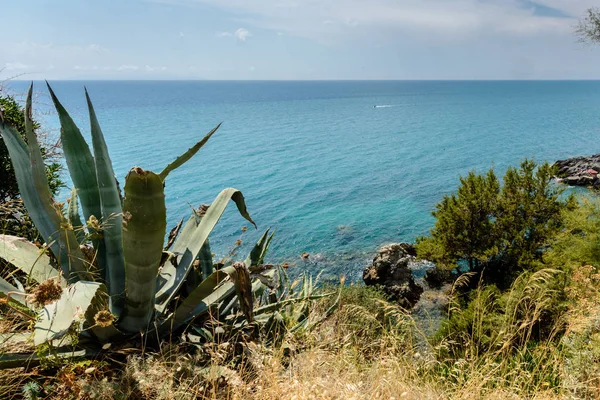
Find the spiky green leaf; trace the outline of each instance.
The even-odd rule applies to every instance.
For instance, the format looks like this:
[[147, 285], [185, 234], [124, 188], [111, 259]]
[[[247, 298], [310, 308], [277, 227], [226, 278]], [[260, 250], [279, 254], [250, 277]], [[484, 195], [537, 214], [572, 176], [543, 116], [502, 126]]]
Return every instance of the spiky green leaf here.
[[17, 301], [22, 304], [26, 304], [25, 296], [16, 293], [21, 292], [17, 288], [1, 277], [0, 278], [0, 298], [6, 298], [10, 292], [10, 298]]
[[4, 259], [27, 274], [29, 278], [37, 282], [42, 282], [50, 278], [54, 278], [59, 276], [59, 272], [51, 265], [51, 261], [47, 254], [32, 243], [22, 238], [8, 235], [0, 235], [0, 258]]
[[238, 210], [242, 216], [256, 226], [247, 211], [243, 195], [238, 189], [229, 188], [222, 191], [213, 202], [201, 219], [191, 218], [186, 225], [173, 246], [173, 253], [181, 255], [176, 268], [172, 263], [166, 263], [161, 272], [160, 279], [165, 282], [157, 294], [157, 310], [163, 312], [170, 301], [175, 295], [184, 281], [191, 267], [193, 262], [198, 256], [205, 242], [222, 215], [229, 201], [233, 200], [237, 206]]
[[234, 284], [230, 281], [226, 281], [236, 270], [232, 267], [227, 267], [216, 271], [205, 279], [188, 297], [179, 304], [175, 310], [173, 317], [165, 323], [166, 328], [171, 326], [176, 328], [190, 319], [197, 317], [208, 311], [212, 307], [218, 307], [220, 303], [234, 295], [235, 291]]
[[201, 140], [171, 163], [167, 165], [163, 171], [159, 175], [163, 181], [164, 181], [169, 173], [182, 165], [194, 156], [204, 145], [217, 130], [218, 130], [222, 123], [220, 123], [212, 130]]
[[77, 189], [79, 198], [80, 198], [84, 217], [87, 222], [92, 215], [99, 219], [101, 218], [101, 207], [94, 159], [88, 145], [76, 124], [56, 96], [49, 84], [47, 84], [49, 91], [59, 117], [61, 125], [61, 140], [67, 166], [74, 185]]
[[215, 270], [213, 262], [212, 252], [210, 246], [209, 240], [207, 239], [202, 248], [198, 257], [198, 260], [200, 264], [200, 268], [202, 279], [204, 279], [212, 274]]
[[[49, 355], [41, 355], [34, 353], [29, 354], [13, 353], [6, 353], [4, 354], [0, 354], [0, 369], [19, 368], [31, 368], [40, 365], [43, 361], [47, 361]], [[67, 360], [83, 359], [96, 357], [100, 352], [87, 349], [81, 350], [75, 350], [71, 347], [55, 349], [52, 353], [52, 357]]]
[[89, 311], [93, 310], [92, 304], [96, 298], [106, 294], [106, 289], [103, 284], [87, 281], [79, 281], [67, 288], [62, 294], [59, 300], [46, 306], [40, 313], [38, 322], [35, 324], [34, 333], [34, 343], [37, 345], [61, 338], [69, 332], [71, 328], [78, 329], [82, 328], [85, 324], [92, 325], [93, 317]]
[[98, 249], [98, 254], [104, 257], [105, 266], [99, 263], [101, 274], [105, 277], [112, 303], [111, 308], [114, 314], [119, 315], [124, 302], [125, 282], [125, 276], [123, 242], [123, 221], [120, 195], [107, 146], [92, 103], [87, 90], [85, 90], [86, 99], [89, 112], [95, 166], [94, 170], [97, 183], [100, 202], [103, 228], [104, 248]]
[[248, 256], [245, 261], [247, 268], [250, 268], [258, 265], [263, 262], [261, 256], [263, 255], [265, 247], [268, 241], [269, 228], [263, 234], [259, 240], [255, 245]]
[[69, 221], [79, 240], [81, 244], [81, 242], [85, 236], [85, 232], [83, 232], [83, 224], [79, 212], [79, 203], [77, 194], [77, 190], [74, 186], [71, 191], [71, 195], [69, 199], [67, 210], [67, 214]]
[[50, 201], [52, 197], [47, 178], [45, 165], [43, 159], [41, 151], [34, 129], [34, 124], [32, 118], [32, 102], [33, 82], [29, 88], [26, 100], [25, 112], [24, 114], [26, 135], [30, 159], [33, 182], [38, 193]]
[[79, 249], [79, 245], [72, 231], [54, 204], [47, 182], [47, 178], [34, 173], [31, 159], [38, 156], [30, 154], [35, 153], [36, 147], [34, 143], [29, 148], [13, 127], [8, 126], [4, 121], [0, 120], [0, 133], [9, 152], [22, 199], [36, 227], [48, 244], [61, 265], [64, 276], [71, 281], [83, 279], [87, 276], [83, 255]]

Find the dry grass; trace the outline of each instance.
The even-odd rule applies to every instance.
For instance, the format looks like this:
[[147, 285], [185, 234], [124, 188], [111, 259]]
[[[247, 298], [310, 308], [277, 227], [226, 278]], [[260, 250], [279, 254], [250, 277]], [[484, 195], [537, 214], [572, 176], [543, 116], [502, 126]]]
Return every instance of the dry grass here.
[[[481, 290], [469, 315], [471, 327], [460, 334], [431, 339], [422, 334], [412, 316], [401, 309], [384, 301], [380, 295], [366, 288], [350, 287], [343, 292], [341, 308], [314, 331], [288, 335], [280, 346], [270, 347], [255, 343], [214, 343], [196, 347], [188, 345], [163, 346], [160, 352], [132, 355], [120, 363], [70, 363], [52, 371], [31, 370], [25, 375], [3, 374], [0, 379], [1, 398], [17, 398], [26, 382], [33, 380], [44, 383], [49, 388], [42, 398], [57, 399], [262, 399], [266, 400], [341, 399], [573, 399], [600, 398], [600, 276], [595, 268], [588, 267], [574, 274], [568, 293], [570, 306], [543, 341], [534, 341], [536, 321], [542, 318], [544, 309], [551, 306], [553, 286], [547, 284], [555, 272], [546, 270], [523, 276], [504, 297], [500, 305], [495, 303], [491, 293]], [[493, 309], [500, 317], [494, 330], [486, 328], [487, 316]], [[324, 302], [317, 307], [325, 308], [329, 305]], [[8, 396], [10, 386], [13, 397]]]

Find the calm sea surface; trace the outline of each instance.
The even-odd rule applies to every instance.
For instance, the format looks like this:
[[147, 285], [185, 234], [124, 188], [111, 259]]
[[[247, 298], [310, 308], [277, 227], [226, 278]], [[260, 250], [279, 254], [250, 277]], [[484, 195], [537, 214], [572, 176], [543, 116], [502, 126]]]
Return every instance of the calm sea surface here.
[[[129, 168], [137, 166], [158, 171], [222, 120], [224, 125], [196, 157], [168, 177], [166, 184], [169, 226], [190, 213], [190, 207], [209, 202], [225, 187], [236, 187], [244, 192], [249, 210], [260, 230], [247, 230], [241, 251], [243, 255], [266, 227], [278, 229], [270, 253], [271, 261], [288, 260], [298, 269], [324, 270], [329, 275], [345, 272], [356, 280], [363, 266], [381, 244], [393, 241], [408, 241], [428, 232], [434, 221], [429, 213], [444, 194], [455, 190], [459, 176], [473, 169], [482, 172], [493, 165], [499, 173], [528, 156], [540, 161], [600, 152], [600, 82], [567, 81], [541, 82], [408, 82], [397, 81], [333, 82], [233, 82], [59, 81], [51, 83], [60, 99], [85, 131], [89, 131], [83, 86], [89, 89], [106, 138], [117, 175], [121, 183]], [[225, 255], [239, 237], [241, 227], [247, 225], [231, 205], [211, 237], [214, 252]], [[43, 83], [36, 81], [39, 111], [47, 110], [49, 101]], [[46, 126], [54, 130], [59, 124], [55, 115], [40, 115]], [[16, 92], [24, 91], [26, 82], [12, 82], [9, 87]], [[302, 251], [312, 254], [309, 263], [299, 259]]]

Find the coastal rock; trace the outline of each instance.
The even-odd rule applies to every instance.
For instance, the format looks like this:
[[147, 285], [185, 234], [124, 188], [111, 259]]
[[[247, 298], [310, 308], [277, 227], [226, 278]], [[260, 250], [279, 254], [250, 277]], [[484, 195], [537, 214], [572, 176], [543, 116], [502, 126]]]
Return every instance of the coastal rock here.
[[598, 172], [600, 172], [600, 154], [589, 156], [583, 156], [571, 158], [563, 160], [559, 160], [554, 163], [557, 169], [557, 177], [561, 179], [561, 181], [573, 186], [600, 186], [600, 180], [598, 177]]
[[435, 267], [428, 270], [425, 274], [424, 279], [430, 287], [436, 289], [441, 288], [445, 284], [454, 282], [458, 276], [455, 272], [450, 270]]
[[372, 264], [365, 268], [363, 272], [363, 280], [367, 286], [378, 286], [388, 295], [393, 299], [401, 302], [404, 306], [411, 307], [418, 301], [423, 291], [422, 287], [415, 283], [409, 263], [416, 261], [416, 251], [413, 245], [406, 243], [396, 243], [383, 246], [373, 260]]

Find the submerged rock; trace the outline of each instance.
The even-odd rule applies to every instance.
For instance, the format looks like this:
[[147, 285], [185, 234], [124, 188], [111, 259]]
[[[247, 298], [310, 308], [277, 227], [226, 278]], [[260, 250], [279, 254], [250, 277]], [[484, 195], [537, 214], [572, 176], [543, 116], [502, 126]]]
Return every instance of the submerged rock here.
[[372, 264], [366, 267], [363, 272], [363, 280], [367, 286], [378, 286], [388, 295], [393, 299], [403, 303], [404, 306], [411, 307], [419, 300], [420, 296], [423, 292], [423, 288], [419, 285], [415, 283], [409, 264], [416, 260], [416, 251], [413, 245], [406, 243], [395, 243], [381, 247], [378, 254], [374, 258]]
[[600, 180], [598, 177], [598, 172], [600, 172], [600, 153], [592, 156], [583, 156], [571, 158], [563, 160], [559, 160], [554, 163], [557, 169], [557, 176], [564, 182], [573, 186], [600, 186]]

